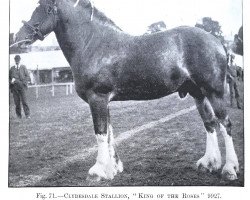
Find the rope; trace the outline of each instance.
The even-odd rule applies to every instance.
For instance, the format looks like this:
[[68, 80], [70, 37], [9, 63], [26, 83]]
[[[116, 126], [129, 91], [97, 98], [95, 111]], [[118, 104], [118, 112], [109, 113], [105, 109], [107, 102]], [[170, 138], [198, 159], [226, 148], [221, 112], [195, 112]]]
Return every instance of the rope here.
[[24, 39], [26, 40], [21, 40], [17, 42], [16, 42], [9, 46], [10, 48], [16, 45], [17, 44], [25, 42], [30, 41], [30, 39]]

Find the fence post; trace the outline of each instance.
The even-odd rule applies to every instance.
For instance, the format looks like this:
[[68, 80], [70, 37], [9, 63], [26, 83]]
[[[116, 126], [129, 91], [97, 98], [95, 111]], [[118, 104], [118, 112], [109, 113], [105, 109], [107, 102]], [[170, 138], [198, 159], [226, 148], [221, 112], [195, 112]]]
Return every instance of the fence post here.
[[68, 92], [68, 84], [66, 84], [66, 95], [70, 94]]
[[70, 94], [74, 93], [73, 92], [73, 83], [70, 83]]
[[53, 98], [55, 94], [55, 88], [53, 82], [52, 84], [52, 94]]
[[38, 99], [39, 94], [38, 90], [38, 86], [36, 85], [35, 84], [36, 95], [36, 99]]

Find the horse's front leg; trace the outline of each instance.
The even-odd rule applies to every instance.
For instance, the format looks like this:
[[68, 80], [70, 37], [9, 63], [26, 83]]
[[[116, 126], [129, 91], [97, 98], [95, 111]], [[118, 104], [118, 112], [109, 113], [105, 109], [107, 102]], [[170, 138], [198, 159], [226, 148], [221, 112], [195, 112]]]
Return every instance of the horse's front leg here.
[[93, 94], [89, 99], [89, 103], [92, 115], [94, 126], [98, 147], [98, 153], [95, 165], [89, 169], [89, 175], [96, 178], [98, 182], [101, 178], [108, 179], [113, 179], [117, 172], [121, 172], [123, 168], [122, 169], [122, 164], [118, 156], [115, 151], [114, 146], [114, 141], [112, 129], [110, 122], [109, 110], [108, 105], [108, 95], [101, 95]]

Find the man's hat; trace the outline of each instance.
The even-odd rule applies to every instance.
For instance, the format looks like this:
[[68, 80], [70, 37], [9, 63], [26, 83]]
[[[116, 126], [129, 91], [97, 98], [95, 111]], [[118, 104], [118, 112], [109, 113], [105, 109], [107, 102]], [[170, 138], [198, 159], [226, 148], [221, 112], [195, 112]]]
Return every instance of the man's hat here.
[[14, 57], [15, 61], [20, 61], [21, 59], [20, 55], [17, 55]]

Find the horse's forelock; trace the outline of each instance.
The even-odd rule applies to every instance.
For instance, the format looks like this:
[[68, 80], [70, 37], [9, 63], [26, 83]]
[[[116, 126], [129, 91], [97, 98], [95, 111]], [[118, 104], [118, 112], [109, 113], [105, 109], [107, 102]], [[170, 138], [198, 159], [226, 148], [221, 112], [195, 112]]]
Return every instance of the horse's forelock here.
[[56, 0], [39, 0], [38, 4], [43, 5], [50, 4], [54, 4]]

